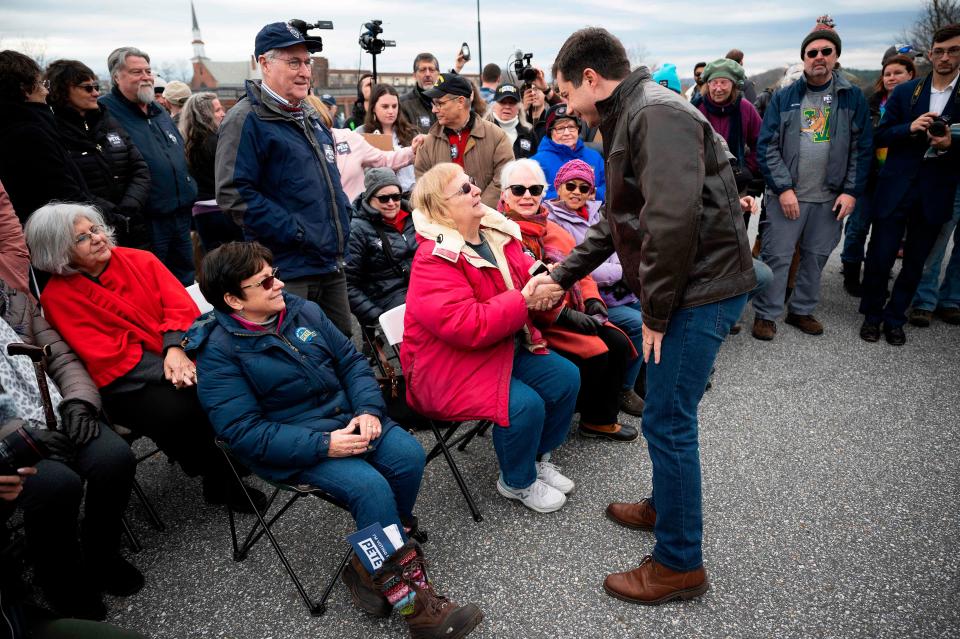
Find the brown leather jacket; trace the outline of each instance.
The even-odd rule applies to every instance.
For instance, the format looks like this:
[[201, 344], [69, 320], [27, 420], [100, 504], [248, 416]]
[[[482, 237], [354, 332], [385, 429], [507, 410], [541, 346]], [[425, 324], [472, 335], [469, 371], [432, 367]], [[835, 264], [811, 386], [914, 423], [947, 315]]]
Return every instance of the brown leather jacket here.
[[593, 271], [615, 250], [621, 261], [626, 284], [640, 297], [644, 323], [652, 330], [665, 332], [673, 310], [717, 302], [752, 290], [756, 282], [735, 179], [722, 143], [702, 114], [681, 97], [652, 81], [649, 71], [643, 66], [628, 76], [608, 98], [597, 103], [604, 148], [607, 187], [604, 219], [590, 229], [582, 242], [552, 274], [564, 288]]

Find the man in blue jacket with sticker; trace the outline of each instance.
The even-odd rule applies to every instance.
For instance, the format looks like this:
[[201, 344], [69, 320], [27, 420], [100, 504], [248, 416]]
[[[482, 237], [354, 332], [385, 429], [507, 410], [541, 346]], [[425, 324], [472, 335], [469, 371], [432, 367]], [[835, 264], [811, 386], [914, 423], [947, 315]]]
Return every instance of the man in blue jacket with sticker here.
[[347, 336], [352, 332], [344, 268], [351, 207], [342, 187], [331, 132], [325, 128], [315, 111], [304, 101], [310, 89], [312, 54], [323, 49], [321, 39], [308, 38], [290, 23], [278, 22], [265, 25], [256, 36], [255, 49], [263, 80], [246, 82], [246, 95], [230, 110], [220, 126], [216, 162], [216, 196], [220, 208], [244, 228], [245, 239], [258, 241], [274, 252], [277, 267], [283, 271], [288, 291], [320, 305], [330, 320]]

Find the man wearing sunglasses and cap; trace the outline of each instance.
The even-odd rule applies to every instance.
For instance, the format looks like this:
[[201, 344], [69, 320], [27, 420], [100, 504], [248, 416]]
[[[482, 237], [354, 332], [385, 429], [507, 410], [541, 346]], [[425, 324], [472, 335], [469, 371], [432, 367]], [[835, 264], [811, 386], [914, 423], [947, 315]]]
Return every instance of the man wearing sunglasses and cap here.
[[418, 179], [436, 164], [452, 162], [459, 165], [481, 190], [481, 202], [494, 209], [500, 199], [501, 189], [499, 178], [503, 166], [514, 159], [512, 144], [504, 131], [496, 124], [477, 116], [471, 109], [473, 86], [470, 81], [455, 73], [445, 73], [440, 75], [432, 88], [423, 93], [432, 101], [432, 109], [438, 121], [430, 128], [427, 138], [417, 153], [415, 163], [415, 174]]
[[312, 53], [322, 50], [322, 41], [306, 36], [289, 22], [266, 24], [255, 37], [255, 52], [264, 80], [246, 81], [246, 95], [229, 111], [220, 128], [216, 162], [217, 200], [222, 210], [243, 226], [245, 239], [258, 241], [273, 252], [276, 266], [283, 270], [286, 290], [318, 304], [330, 320], [347, 336], [352, 331], [344, 270], [351, 206], [343, 190], [336, 162], [335, 143], [329, 130], [322, 124], [316, 111], [305, 102], [311, 82]]
[[755, 319], [752, 333], [755, 338], [769, 342], [776, 335], [776, 321], [784, 309], [788, 275], [795, 250], [799, 243], [800, 259], [795, 289], [790, 299], [785, 322], [810, 335], [822, 335], [824, 326], [812, 315], [819, 301], [821, 274], [829, 256], [841, 239], [843, 219], [852, 212], [865, 187], [872, 156], [872, 127], [868, 105], [861, 91], [834, 69], [842, 47], [830, 16], [820, 16], [814, 29], [803, 40], [800, 51], [804, 66], [804, 76], [774, 95], [766, 111], [757, 146], [757, 159], [767, 187], [767, 216], [761, 238], [761, 259], [773, 270], [773, 281], [754, 298]]

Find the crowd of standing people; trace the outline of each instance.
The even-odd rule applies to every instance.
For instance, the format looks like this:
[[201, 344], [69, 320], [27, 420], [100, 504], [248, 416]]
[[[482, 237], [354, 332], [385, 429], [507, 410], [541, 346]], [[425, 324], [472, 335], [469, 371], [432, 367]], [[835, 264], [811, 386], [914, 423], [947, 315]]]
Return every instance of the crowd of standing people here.
[[[605, 515], [626, 527], [653, 532], [653, 547], [633, 570], [607, 575], [603, 587], [613, 598], [648, 605], [700, 597], [710, 588], [702, 554], [703, 526], [697, 410], [722, 345], [751, 303], [753, 338], [775, 340], [779, 319], [812, 337], [827, 330], [815, 316], [824, 266], [843, 237], [844, 288], [860, 300], [862, 340], [906, 344], [905, 323], [928, 327], [935, 317], [960, 326], [960, 129], [960, 24], [936, 30], [924, 61], [893, 48], [869, 100], [838, 65], [843, 42], [831, 18], [823, 15], [800, 41], [798, 66], [789, 68], [779, 86], [759, 93], [744, 71], [742, 50], [694, 67], [695, 85], [684, 95], [675, 67], [631, 69], [623, 44], [603, 28], [582, 28], [563, 42], [547, 84], [542, 71], [522, 86], [503, 81], [497, 65], [484, 67], [479, 88], [456, 68], [443, 72], [435, 55], [421, 52], [412, 63], [416, 84], [406, 95], [363, 74], [350, 118], [342, 122], [311, 84], [311, 65], [322, 44], [290, 23], [268, 23], [254, 37], [254, 54], [262, 75], [229, 110], [212, 94], [172, 82], [158, 88], [146, 51], [123, 46], [107, 56], [110, 90], [79, 60], [57, 60], [44, 69], [17, 51], [0, 51], [0, 141], [19, 152], [0, 156], [0, 346], [22, 342], [46, 347], [51, 407], [22, 359], [0, 352], [0, 438], [16, 433], [42, 443], [48, 458], [0, 478], [0, 520], [20, 507], [34, 579], [57, 617], [103, 620], [103, 593], [129, 597], [145, 585], [144, 575], [120, 553], [121, 519], [132, 485], [136, 461], [117, 428], [151, 440], [189, 476], [201, 476], [203, 499], [242, 512], [266, 507], [265, 494], [234, 476], [215, 442], [219, 438], [248, 472], [270, 481], [314, 485], [346, 504], [358, 528], [396, 525], [403, 545], [373, 574], [354, 556], [341, 576], [357, 606], [375, 616], [401, 615], [414, 637], [465, 637], [483, 620], [481, 609], [444, 598], [427, 568], [415, 507], [427, 456], [418, 442], [389, 411], [369, 361], [351, 342], [355, 320], [371, 342], [383, 313], [404, 306], [404, 338], [399, 353], [411, 410], [446, 423], [488, 419], [499, 470], [495, 491], [540, 514], [561, 510], [577, 482], [553, 457], [574, 431], [620, 448], [638, 440], [642, 431], [620, 420], [621, 412], [640, 417], [652, 468], [649, 494], [632, 503], [609, 503]], [[14, 637], [53, 636], [48, 614], [39, 615], [18, 596], [19, 570], [4, 571], [2, 607]], [[214, 310], [202, 315], [187, 288], [195, 283]], [[119, 629], [92, 627], [90, 636], [137, 637]], [[942, 283], [939, 278], [951, 235], [955, 243]], [[750, 219], [759, 214], [757, 243], [748, 240]], [[899, 253], [903, 264], [890, 290], [887, 283]]]

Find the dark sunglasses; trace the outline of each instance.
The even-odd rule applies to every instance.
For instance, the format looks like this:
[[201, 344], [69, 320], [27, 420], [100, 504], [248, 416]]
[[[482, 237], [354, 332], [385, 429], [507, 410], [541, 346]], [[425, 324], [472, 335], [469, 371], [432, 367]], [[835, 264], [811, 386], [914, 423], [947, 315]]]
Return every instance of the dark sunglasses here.
[[821, 49], [811, 49], [806, 51], [806, 56], [810, 59], [814, 59], [821, 54], [825, 57], [830, 56], [834, 51], [834, 47], [825, 47]]
[[445, 199], [451, 199], [458, 196], [463, 195], [469, 195], [472, 191], [472, 187], [476, 185], [475, 181], [472, 177], [468, 177], [467, 181], [461, 185], [460, 189], [452, 195]]
[[576, 189], [582, 194], [587, 194], [593, 189], [587, 184], [582, 184], [578, 185], [573, 182], [566, 182], [564, 186], [567, 191], [573, 193]]
[[382, 204], [385, 204], [391, 201], [396, 202], [400, 202], [402, 197], [402, 193], [394, 193], [396, 194], [378, 195], [372, 197]]
[[254, 288], [259, 286], [268, 291], [272, 289], [276, 279], [278, 278], [279, 272], [279, 268], [273, 268], [271, 274], [260, 281], [260, 282], [240, 287], [241, 289]]
[[79, 84], [81, 85], [74, 85], [84, 90], [88, 93], [91, 93], [95, 91], [100, 92], [100, 84]]
[[523, 186], [525, 185], [513, 185], [508, 188], [515, 197], [522, 197], [528, 190], [532, 197], [539, 197], [543, 192], [545, 187], [541, 185]]

